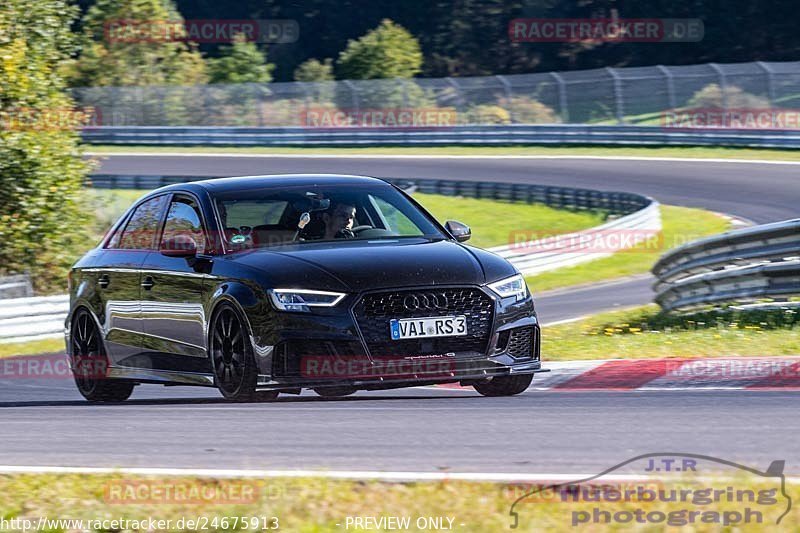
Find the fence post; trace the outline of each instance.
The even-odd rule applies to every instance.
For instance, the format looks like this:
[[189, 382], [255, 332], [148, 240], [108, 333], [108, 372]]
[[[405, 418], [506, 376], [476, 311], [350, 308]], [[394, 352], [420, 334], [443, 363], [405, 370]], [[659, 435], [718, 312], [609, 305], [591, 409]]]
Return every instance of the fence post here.
[[264, 127], [263, 98], [265, 93], [270, 94], [269, 89], [265, 86], [266, 91], [261, 91], [259, 85], [255, 85], [254, 87], [257, 93], [257, 121], [258, 127]]
[[353, 103], [353, 112], [358, 114], [360, 110], [358, 94], [358, 91], [354, 84], [349, 80], [343, 80], [343, 82], [350, 91], [351, 95], [351, 99]]
[[657, 65], [657, 67], [664, 76], [666, 80], [667, 94], [670, 109], [674, 110], [677, 106], [675, 93], [674, 82], [674, 78], [670, 70], [662, 65]]
[[[465, 108], [466, 102], [460, 86], [455, 79], [451, 77], [447, 77], [446, 79], [449, 85], [450, 85], [455, 89], [456, 93], [456, 106], [459, 113], [463, 112], [458, 108]], [[460, 118], [456, 117], [456, 122], [459, 123], [459, 119]]]
[[[500, 75], [496, 75], [495, 77], [503, 86], [507, 101], [509, 105], [512, 97], [512, 89], [510, 84], [504, 76]], [[509, 110], [510, 116], [511, 114], [512, 123], [516, 121], [513, 113]]]
[[770, 67], [766, 63], [762, 61], [758, 61], [754, 63], [763, 70], [766, 72], [767, 78], [768, 93], [770, 101], [770, 105], [774, 107], [775, 105], [776, 98], [774, 82], [774, 73]]
[[550, 72], [549, 74], [556, 82], [558, 86], [558, 92], [559, 106], [563, 123], [569, 123], [569, 113], [566, 89], [566, 84], [562, 76], [556, 72]]
[[625, 124], [624, 115], [622, 85], [621, 77], [619, 76], [615, 70], [610, 67], [606, 67], [606, 70], [612, 78], [614, 83], [614, 94], [616, 113], [618, 124]]
[[722, 99], [723, 109], [729, 109], [728, 98], [727, 81], [725, 73], [719, 65], [715, 63], [708, 63], [709, 67], [715, 71], [719, 77], [720, 86], [722, 95]]

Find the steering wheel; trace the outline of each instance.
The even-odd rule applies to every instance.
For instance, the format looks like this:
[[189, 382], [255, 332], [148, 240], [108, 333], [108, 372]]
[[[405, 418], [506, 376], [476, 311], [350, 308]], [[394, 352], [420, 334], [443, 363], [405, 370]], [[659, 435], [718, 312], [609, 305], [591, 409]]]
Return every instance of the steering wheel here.
[[368, 225], [360, 225], [355, 227], [351, 229], [352, 232], [357, 234], [358, 233], [362, 231], [375, 228], [371, 225], [366, 224]]

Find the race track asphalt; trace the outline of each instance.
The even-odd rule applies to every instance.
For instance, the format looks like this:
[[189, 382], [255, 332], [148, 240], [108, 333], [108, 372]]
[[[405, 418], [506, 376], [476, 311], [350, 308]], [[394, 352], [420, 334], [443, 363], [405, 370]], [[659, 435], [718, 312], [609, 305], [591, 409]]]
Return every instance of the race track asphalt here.
[[229, 155], [185, 156], [163, 154], [149, 155], [99, 155], [100, 166], [94, 171], [99, 174], [190, 175], [214, 177], [286, 173], [327, 173], [362, 174], [380, 177], [455, 179], [462, 180], [515, 182], [633, 192], [652, 196], [662, 203], [704, 208], [734, 215], [762, 223], [797, 217], [800, 197], [800, 164], [740, 163], [732, 162], [580, 158], [491, 158], [358, 156], [314, 157], [293, 156], [289, 157]]
[[800, 473], [800, 453], [795, 436], [800, 433], [797, 393], [744, 391], [683, 391], [575, 392], [530, 390], [513, 398], [483, 398], [470, 389], [420, 388], [378, 392], [362, 392], [343, 400], [323, 400], [310, 393], [257, 404], [225, 404], [213, 389], [187, 389], [141, 386], [126, 404], [98, 406], [83, 402], [70, 382], [63, 382], [42, 389], [10, 390], [4, 387], [0, 396], [0, 465], [31, 465], [240, 469], [276, 469], [557, 473], [581, 473], [597, 471], [639, 454], [662, 452], [708, 454], [765, 469], [773, 459], [787, 460], [787, 472]]

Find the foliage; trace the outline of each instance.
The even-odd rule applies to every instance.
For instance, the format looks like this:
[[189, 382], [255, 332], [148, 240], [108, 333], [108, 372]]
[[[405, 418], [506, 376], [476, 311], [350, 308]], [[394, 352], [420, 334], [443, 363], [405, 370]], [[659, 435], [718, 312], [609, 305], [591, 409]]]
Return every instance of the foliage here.
[[471, 124], [509, 124], [511, 121], [511, 114], [505, 109], [497, 105], [479, 105], [471, 107], [467, 112], [466, 117], [467, 122]]
[[[0, 274], [30, 271], [36, 290], [64, 292], [66, 270], [87, 245], [87, 234], [83, 227], [88, 217], [78, 204], [88, 166], [82, 159], [72, 121], [65, 124], [45, 122], [48, 116], [76, 117], [72, 101], [64, 94], [64, 82], [58, 71], [58, 66], [75, 46], [69, 28], [77, 11], [61, 0], [5, 0], [0, 6], [0, 116], [4, 123], [0, 133]], [[14, 119], [24, 112], [35, 119], [24, 123]]]
[[334, 79], [332, 61], [330, 58], [320, 61], [312, 58], [300, 64], [294, 71], [294, 80], [302, 82], [315, 82], [330, 81]]
[[221, 57], [208, 60], [211, 83], [268, 83], [272, 81], [272, 72], [274, 65], [267, 63], [266, 55], [260, 51], [255, 43], [248, 42], [244, 36], [236, 35], [232, 45], [223, 47]]
[[741, 88], [734, 86], [727, 86], [724, 91], [718, 84], [709, 84], [694, 94], [687, 104], [691, 107], [702, 108], [739, 108], [758, 109], [770, 107], [769, 100], [765, 98], [745, 92]]
[[316, 59], [309, 59], [297, 67], [294, 72], [293, 77], [295, 81], [309, 83], [306, 89], [309, 93], [309, 99], [318, 104], [328, 104], [333, 100], [336, 86], [333, 82], [334, 78], [332, 60], [327, 58], [321, 62]]
[[532, 124], [547, 124], [560, 123], [561, 119], [553, 109], [538, 101], [529, 97], [523, 96], [517, 96], [510, 98], [504, 98], [499, 101], [500, 106], [509, 111], [513, 123]]
[[337, 64], [337, 69], [341, 78], [350, 79], [410, 78], [421, 72], [423, 57], [419, 43], [410, 32], [388, 19], [384, 19], [377, 28], [372, 30], [358, 40], [348, 42], [346, 49], [340, 54]]
[[190, 85], [205, 83], [207, 79], [205, 62], [194, 44], [175, 39], [117, 36], [114, 32], [115, 24], [138, 22], [182, 24], [183, 19], [171, 0], [97, 0], [87, 11], [82, 21], [83, 33], [83, 44], [81, 53], [74, 67], [70, 85], [75, 86], [129, 86]]

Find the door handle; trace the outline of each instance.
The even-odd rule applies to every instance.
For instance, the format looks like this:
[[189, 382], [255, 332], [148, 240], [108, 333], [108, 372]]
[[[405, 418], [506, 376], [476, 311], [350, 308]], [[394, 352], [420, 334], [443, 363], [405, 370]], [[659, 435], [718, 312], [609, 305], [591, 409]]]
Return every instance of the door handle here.
[[110, 283], [110, 279], [108, 275], [107, 274], [103, 274], [98, 280], [98, 285], [102, 288], [106, 288], [108, 287]]
[[147, 276], [141, 283], [141, 287], [145, 289], [146, 290], [150, 290], [156, 284], [151, 276]]

